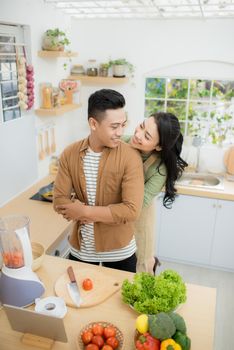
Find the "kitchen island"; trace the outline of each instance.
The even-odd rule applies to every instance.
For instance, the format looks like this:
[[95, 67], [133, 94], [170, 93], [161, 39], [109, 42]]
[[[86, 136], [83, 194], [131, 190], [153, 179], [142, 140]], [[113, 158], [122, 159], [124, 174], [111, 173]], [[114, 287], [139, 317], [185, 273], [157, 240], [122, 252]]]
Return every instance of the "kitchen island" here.
[[[113, 323], [123, 332], [125, 343], [124, 350], [134, 350], [134, 345], [133, 341], [135, 325], [135, 320], [138, 314], [121, 301], [121, 292], [119, 291], [102, 303], [93, 307], [77, 309], [77, 308], [68, 307], [68, 311], [64, 319], [65, 327], [68, 339], [68, 343], [54, 342], [53, 350], [76, 350], [76, 340], [81, 329], [88, 323], [98, 321], [105, 321]], [[216, 289], [191, 284], [187, 284], [187, 301], [178, 311], [184, 318], [186, 322], [188, 330], [188, 334], [192, 341], [192, 346], [191, 350], [213, 350], [213, 344], [215, 317], [216, 297]], [[132, 273], [96, 266], [80, 263], [46, 255], [43, 264], [37, 273], [45, 285], [46, 289], [44, 297], [54, 295], [54, 285], [56, 281], [66, 270], [70, 264], [73, 268], [100, 269], [105, 272], [107, 280], [109, 276], [116, 277], [120, 282], [127, 278], [132, 280], [133, 276]], [[22, 334], [12, 330], [6, 316], [3, 308], [0, 312], [0, 350], [35, 350], [35, 347], [23, 345], [20, 340]]]

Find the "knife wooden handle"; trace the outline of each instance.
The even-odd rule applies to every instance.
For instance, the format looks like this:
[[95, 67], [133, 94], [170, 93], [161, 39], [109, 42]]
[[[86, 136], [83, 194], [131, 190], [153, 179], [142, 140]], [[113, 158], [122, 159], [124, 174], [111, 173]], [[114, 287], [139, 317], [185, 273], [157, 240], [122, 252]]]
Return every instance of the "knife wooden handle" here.
[[67, 268], [67, 272], [69, 276], [71, 282], [76, 282], [76, 280], [74, 272], [72, 266], [70, 266]]

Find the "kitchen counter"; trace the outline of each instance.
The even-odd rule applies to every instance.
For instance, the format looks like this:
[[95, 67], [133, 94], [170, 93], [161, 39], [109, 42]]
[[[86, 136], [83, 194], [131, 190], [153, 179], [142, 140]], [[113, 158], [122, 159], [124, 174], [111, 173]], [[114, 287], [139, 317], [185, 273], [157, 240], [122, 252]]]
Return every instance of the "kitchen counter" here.
[[181, 194], [195, 196], [210, 198], [220, 199], [227, 200], [234, 200], [234, 182], [228, 181], [224, 178], [224, 190], [210, 189], [195, 187], [189, 187], [178, 185], [176, 185], [178, 192], [176, 193]]
[[[64, 319], [64, 323], [68, 338], [68, 343], [54, 342], [53, 350], [76, 350], [75, 340], [79, 333], [82, 327], [90, 322], [99, 321], [107, 321], [113, 323], [121, 329], [124, 335], [125, 343], [124, 350], [134, 350], [133, 338], [134, 336], [135, 320], [138, 314], [121, 301], [121, 292], [119, 291], [104, 302], [93, 307], [79, 309], [68, 307], [68, 311]], [[184, 318], [186, 322], [188, 330], [188, 334], [192, 340], [192, 346], [191, 350], [213, 350], [213, 344], [214, 329], [215, 319], [216, 289], [191, 284], [187, 284], [187, 301], [178, 311]], [[50, 256], [46, 256], [42, 266], [38, 271], [38, 275], [44, 283], [46, 288], [46, 292], [44, 296], [54, 295], [54, 284], [60, 275], [64, 273], [69, 265], [81, 268], [100, 269], [105, 272], [107, 278], [110, 276], [117, 278], [121, 281], [127, 278], [132, 280], [133, 274], [131, 273], [85, 264]], [[6, 317], [4, 309], [0, 310], [0, 343], [4, 350], [22, 349], [35, 350], [35, 347], [27, 346], [23, 345], [20, 341], [22, 334], [12, 330]]]
[[[66, 236], [70, 228], [70, 224], [53, 210], [52, 204], [49, 202], [44, 202], [28, 199], [33, 195], [42, 187], [48, 184], [54, 180], [54, 175], [49, 175], [12, 200], [0, 209], [0, 216], [15, 214], [20, 214], [29, 216], [30, 220], [30, 233], [31, 241], [36, 241], [41, 243], [45, 248], [47, 253], [50, 254]], [[213, 198], [229, 200], [234, 200], [234, 182], [230, 182], [224, 179], [224, 189], [223, 191], [203, 189], [194, 187], [177, 186], [178, 194], [182, 194], [194, 196]]]
[[38, 192], [40, 188], [49, 184], [54, 180], [54, 176], [51, 175], [46, 177], [42, 180], [32, 186], [27, 190], [8, 203], [0, 209], [0, 216], [15, 214], [25, 215], [30, 218], [30, 237], [31, 241], [41, 242], [45, 248], [47, 253], [50, 253], [66, 235], [67, 231], [69, 227], [69, 223], [60, 215], [57, 214], [54, 210], [51, 202], [32, 200], [30, 199], [34, 194]]

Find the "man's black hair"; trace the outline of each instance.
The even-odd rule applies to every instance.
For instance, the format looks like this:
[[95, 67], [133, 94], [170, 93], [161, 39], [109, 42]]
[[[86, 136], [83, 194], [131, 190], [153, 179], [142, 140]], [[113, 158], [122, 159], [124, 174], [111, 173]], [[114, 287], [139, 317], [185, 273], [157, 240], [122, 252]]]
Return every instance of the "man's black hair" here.
[[125, 100], [123, 96], [123, 95], [116, 91], [111, 89], [103, 89], [98, 91], [97, 91], [90, 96], [88, 102], [88, 120], [91, 116], [92, 117], [99, 121], [103, 119], [105, 115], [105, 111], [109, 109], [116, 109], [123, 108], [125, 105]]

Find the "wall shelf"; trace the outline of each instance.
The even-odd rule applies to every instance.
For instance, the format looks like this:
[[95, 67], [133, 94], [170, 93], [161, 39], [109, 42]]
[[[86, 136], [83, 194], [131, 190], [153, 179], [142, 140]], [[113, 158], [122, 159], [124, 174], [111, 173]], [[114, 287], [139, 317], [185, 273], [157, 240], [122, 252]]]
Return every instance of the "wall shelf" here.
[[130, 79], [126, 77], [122, 78], [110, 77], [92, 76], [78, 75], [73, 74], [68, 77], [68, 79], [75, 80], [80, 80], [84, 85], [106, 84], [123, 84], [128, 82], [129, 80]]
[[74, 57], [78, 56], [78, 53], [74, 52], [60, 51], [52, 51], [40, 50], [42, 51], [38, 51], [38, 56], [44, 58], [49, 58], [66, 57]]
[[62, 105], [61, 107], [49, 109], [41, 108], [35, 110], [35, 114], [39, 116], [56, 116], [65, 114], [65, 113], [76, 109], [81, 108], [81, 104], [64, 104], [66, 105]]

